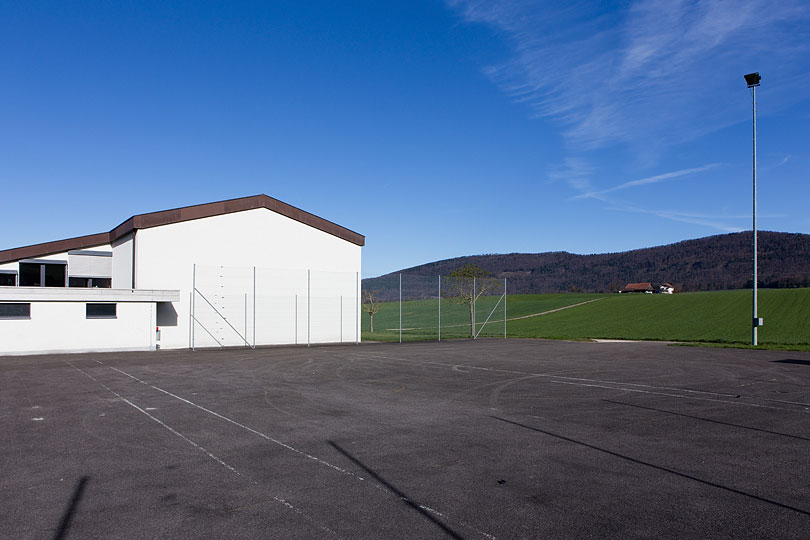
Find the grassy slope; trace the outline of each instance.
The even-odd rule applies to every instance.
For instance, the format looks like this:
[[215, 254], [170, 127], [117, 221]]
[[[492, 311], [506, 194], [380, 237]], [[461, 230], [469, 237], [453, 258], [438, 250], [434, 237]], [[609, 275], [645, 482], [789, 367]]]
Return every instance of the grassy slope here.
[[[509, 322], [508, 335], [519, 337], [543, 337], [573, 339], [596, 338], [639, 339], [716, 342], [721, 343], [748, 343], [751, 338], [751, 291], [738, 290], [668, 295], [604, 295], [600, 301], [541, 317]], [[759, 295], [759, 315], [765, 319], [765, 324], [759, 331], [759, 342], [764, 343], [789, 344], [810, 344], [810, 289], [763, 289]]]
[[[576, 304], [597, 297], [599, 301], [542, 316], [508, 321], [507, 331], [510, 337], [536, 337], [562, 339], [612, 338], [619, 339], [642, 339], [746, 344], [750, 342], [751, 292], [745, 290], [668, 295], [564, 294], [508, 296], [508, 319]], [[766, 320], [759, 332], [759, 343], [789, 345], [810, 344], [810, 289], [762, 289], [759, 296], [759, 315]], [[437, 339], [437, 300], [403, 302], [403, 340]], [[375, 333], [368, 333], [368, 316], [363, 314], [363, 340], [399, 340], [399, 303], [386, 303], [375, 317]], [[442, 300], [442, 338], [469, 337], [469, 317], [466, 306]], [[485, 336], [500, 336], [503, 331], [502, 303], [480, 335]], [[477, 321], [480, 327], [497, 301], [498, 297], [488, 297], [479, 301]]]

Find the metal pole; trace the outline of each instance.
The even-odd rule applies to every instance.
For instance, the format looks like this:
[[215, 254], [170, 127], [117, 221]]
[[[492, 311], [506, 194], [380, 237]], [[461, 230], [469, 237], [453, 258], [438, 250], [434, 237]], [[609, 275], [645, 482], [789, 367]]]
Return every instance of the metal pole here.
[[340, 299], [340, 343], [344, 342], [343, 341], [343, 297], [341, 294]]
[[310, 328], [311, 324], [310, 322], [311, 300], [311, 271], [312, 270], [308, 269], [308, 286], [307, 293], [308, 291], [307, 300], [307, 346], [309, 347], [311, 342], [310, 339]]
[[399, 277], [399, 342], [402, 343], [402, 275], [400, 272]]
[[758, 342], [758, 338], [757, 334], [758, 328], [757, 299], [757, 200], [757, 161], [756, 157], [757, 153], [756, 136], [756, 86], [752, 86], [753, 118], [753, 309], [752, 332], [752, 342], [753, 346], [757, 346]]
[[192, 351], [195, 350], [195, 338], [196, 316], [196, 310], [195, 312], [196, 304], [196, 264], [193, 264], [193, 278], [192, 301], [191, 309], [192, 317], [192, 326], [191, 330], [192, 342]]
[[248, 299], [248, 295], [249, 294], [245, 293], [244, 297], [244, 301], [245, 323], [245, 343], [246, 347], [250, 347], [250, 345], [247, 339], [248, 325], [248, 321], [247, 317], [248, 311], [248, 305], [247, 303]]
[[473, 326], [472, 331], [473, 329], [473, 339], [475, 339], [476, 329], [476, 279], [473, 275], [473, 321], [472, 319]]
[[360, 294], [360, 284], [359, 271], [356, 274], [356, 339], [355, 341], [358, 345], [360, 341], [360, 301], [361, 303]]
[[295, 294], [295, 343], [297, 346], [298, 340], [298, 296], [299, 295]]
[[506, 339], [506, 278], [503, 278], [503, 339]]
[[193, 325], [192, 302], [193, 302], [192, 297], [193, 293], [191, 291], [189, 294], [189, 348], [193, 351], [193, 343], [192, 332]]
[[438, 341], [442, 340], [441, 339], [441, 275], [438, 276]]
[[255, 350], [256, 342], [256, 268], [254, 265], [253, 270], [253, 347]]

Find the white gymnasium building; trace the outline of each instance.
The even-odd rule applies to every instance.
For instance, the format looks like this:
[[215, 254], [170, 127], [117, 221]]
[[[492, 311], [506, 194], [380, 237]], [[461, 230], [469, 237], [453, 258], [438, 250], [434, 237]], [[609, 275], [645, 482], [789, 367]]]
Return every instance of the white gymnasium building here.
[[0, 251], [0, 354], [127, 350], [347, 342], [359, 342], [361, 249], [365, 241], [363, 235], [267, 196], [260, 195], [133, 216], [108, 232]]

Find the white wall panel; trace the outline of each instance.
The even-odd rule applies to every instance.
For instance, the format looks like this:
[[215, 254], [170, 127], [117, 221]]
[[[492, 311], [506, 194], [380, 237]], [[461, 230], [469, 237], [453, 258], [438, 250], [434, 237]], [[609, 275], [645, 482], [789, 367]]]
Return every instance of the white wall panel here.
[[[262, 208], [139, 230], [136, 239], [136, 284], [138, 288], [180, 289], [181, 302], [177, 306], [177, 326], [161, 328], [163, 348], [181, 348], [190, 346], [189, 315], [189, 299], [192, 288], [192, 268], [195, 263], [201, 267], [237, 267], [305, 271], [312, 268], [314, 289], [312, 296], [318, 306], [323, 306], [323, 315], [309, 320], [312, 342], [340, 341], [340, 295], [353, 297], [356, 312], [356, 276], [361, 272], [361, 247], [332, 235], [269, 210]], [[278, 324], [256, 329], [257, 343], [293, 343], [295, 338], [294, 298], [299, 293], [298, 342], [306, 343], [306, 327], [302, 328], [301, 322], [306, 323], [301, 277], [289, 282], [279, 281], [276, 288], [260, 280], [256, 303], [257, 315], [264, 310], [268, 317], [278, 317]], [[220, 289], [201, 290], [209, 302], [196, 298], [202, 324], [219, 325], [228, 334], [212, 306], [221, 305], [221, 310], [233, 327], [244, 333], [244, 293], [252, 293], [252, 275], [238, 278], [222, 276], [223, 284]], [[212, 338], [203, 328], [195, 328], [196, 346], [203, 346], [205, 340], [210, 340], [212, 345], [223, 338], [211, 330]], [[233, 330], [225, 339], [227, 345], [238, 344], [241, 337]], [[283, 297], [278, 304], [268, 304], [263, 297]], [[253, 340], [253, 327], [248, 324], [249, 341]], [[354, 341], [356, 333], [353, 325], [349, 341]], [[316, 282], [314, 276], [320, 272], [320, 279]], [[248, 309], [252, 313], [252, 297]], [[293, 315], [288, 314], [292, 305]], [[266, 341], [277, 338], [281, 341]]]
[[31, 319], [0, 319], [0, 354], [98, 351], [103, 350], [146, 350], [155, 348], [155, 307], [153, 303], [130, 302], [117, 304], [117, 317], [113, 319], [86, 319], [86, 304], [82, 302], [31, 302]]

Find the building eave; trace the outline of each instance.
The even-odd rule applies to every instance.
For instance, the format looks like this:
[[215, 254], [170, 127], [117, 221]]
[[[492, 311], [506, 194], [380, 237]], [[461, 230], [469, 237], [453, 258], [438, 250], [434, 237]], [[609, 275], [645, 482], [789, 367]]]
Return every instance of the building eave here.
[[108, 232], [71, 238], [4, 250], [0, 250], [0, 264], [27, 258], [35, 258], [76, 249], [83, 249], [113, 242], [137, 230], [155, 227], [260, 208], [264, 208], [362, 247], [365, 243], [365, 236], [315, 215], [263, 194], [252, 196], [135, 215], [126, 220]]

